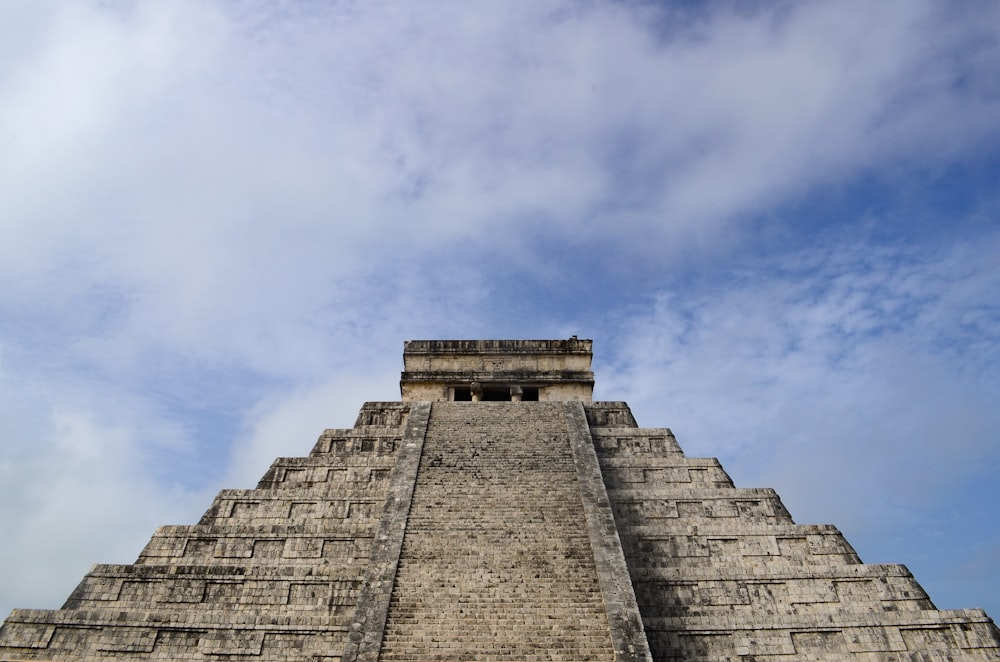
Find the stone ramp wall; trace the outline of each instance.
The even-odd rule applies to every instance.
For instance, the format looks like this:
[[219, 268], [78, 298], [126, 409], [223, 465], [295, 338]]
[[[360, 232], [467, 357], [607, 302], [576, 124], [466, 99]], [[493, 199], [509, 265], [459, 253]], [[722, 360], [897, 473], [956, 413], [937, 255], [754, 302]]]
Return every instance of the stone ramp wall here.
[[339, 661], [358, 593], [410, 405], [401, 403], [367, 403], [352, 430], [326, 430], [307, 458], [278, 458], [254, 490], [222, 490], [197, 525], [160, 527], [134, 565], [95, 565], [60, 610], [15, 610], [0, 630], [0, 660], [285, 660]]
[[379, 660], [527, 660], [614, 660], [609, 628], [587, 528], [562, 403], [435, 403], [432, 408], [389, 609]]
[[903, 565], [864, 565], [835, 526], [796, 525], [772, 489], [737, 489], [715, 459], [687, 458], [668, 429], [638, 429], [625, 403], [595, 403], [585, 407], [654, 660], [744, 660], [765, 661], [818, 660], [943, 661], [1000, 659], [1000, 643], [996, 627], [981, 610], [938, 611]]

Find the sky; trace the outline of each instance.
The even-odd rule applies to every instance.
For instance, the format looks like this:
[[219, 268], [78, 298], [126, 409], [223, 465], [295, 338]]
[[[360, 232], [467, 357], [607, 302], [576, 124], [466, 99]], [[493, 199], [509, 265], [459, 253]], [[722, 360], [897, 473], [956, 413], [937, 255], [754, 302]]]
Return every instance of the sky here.
[[253, 487], [276, 456], [305, 456], [324, 428], [350, 428], [364, 401], [396, 400], [405, 339], [593, 338], [597, 400], [628, 400], [641, 427], [671, 427], [689, 457], [718, 456], [739, 487], [774, 487], [797, 522], [836, 524], [867, 563], [905, 563], [941, 609], [981, 607], [1000, 617], [1000, 45], [1000, 3], [911, 0], [642, 2], [558, 1], [376, 3], [326, 0], [0, 0], [0, 578], [0, 608], [58, 608], [93, 563], [132, 563], [157, 525], [195, 523], [221, 488]]

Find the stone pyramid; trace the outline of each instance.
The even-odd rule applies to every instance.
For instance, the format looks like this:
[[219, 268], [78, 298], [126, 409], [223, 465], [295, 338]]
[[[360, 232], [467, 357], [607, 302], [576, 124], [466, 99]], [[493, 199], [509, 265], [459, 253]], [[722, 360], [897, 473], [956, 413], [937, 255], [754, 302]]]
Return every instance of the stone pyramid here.
[[325, 430], [307, 457], [277, 459], [255, 489], [221, 491], [198, 524], [160, 527], [133, 565], [95, 565], [60, 610], [14, 610], [0, 630], [0, 660], [210, 660], [223, 661], [528, 660], [736, 660], [749, 661], [836, 660], [1000, 660], [1000, 633], [982, 610], [939, 611], [902, 565], [865, 565], [832, 525], [795, 525], [774, 490], [736, 488], [716, 459], [686, 458], [669, 429], [639, 429], [624, 402], [592, 402], [591, 340], [544, 341], [412, 341], [405, 344], [401, 402], [366, 402], [353, 428]]

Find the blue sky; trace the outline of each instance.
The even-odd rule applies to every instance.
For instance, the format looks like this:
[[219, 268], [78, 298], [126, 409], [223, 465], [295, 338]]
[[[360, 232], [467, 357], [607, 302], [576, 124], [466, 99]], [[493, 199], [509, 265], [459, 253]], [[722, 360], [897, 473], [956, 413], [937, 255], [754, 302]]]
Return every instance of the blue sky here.
[[253, 486], [276, 455], [305, 455], [324, 427], [349, 427], [364, 400], [397, 400], [402, 342], [414, 338], [594, 338], [598, 398], [628, 401], [643, 427], [671, 426], [689, 456], [718, 456], [739, 486], [774, 486], [798, 523], [836, 523], [866, 562], [905, 562], [941, 608], [982, 607], [1000, 613], [1000, 170], [1000, 4], [912, 0], [881, 2], [638, 3], [634, 2], [388, 3], [244, 1], [97, 2], [0, 3], [0, 523], [0, 607], [58, 607], [93, 562], [131, 562], [158, 524], [195, 522], [219, 488]]

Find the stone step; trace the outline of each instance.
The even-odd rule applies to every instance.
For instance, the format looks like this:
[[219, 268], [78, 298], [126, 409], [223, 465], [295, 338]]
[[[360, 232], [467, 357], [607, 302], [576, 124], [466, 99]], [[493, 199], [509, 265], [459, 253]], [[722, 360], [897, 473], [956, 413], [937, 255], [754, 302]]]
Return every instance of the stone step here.
[[181, 604], [234, 605], [348, 604], [353, 605], [358, 593], [363, 568], [346, 566], [327, 566], [327, 574], [308, 575], [299, 568], [297, 572], [281, 576], [239, 575], [188, 576], [166, 575], [137, 577], [133, 576], [107, 576], [87, 575], [64, 604], [63, 609], [123, 609], [130, 606], [159, 607]]
[[309, 488], [321, 490], [325, 488], [329, 490], [339, 489], [362, 488], [364, 483], [384, 479], [393, 466], [398, 440], [392, 440], [393, 450], [382, 453], [377, 453], [372, 457], [365, 456], [351, 457], [346, 461], [342, 457], [331, 455], [312, 456], [297, 458], [280, 458], [273, 463], [257, 485], [257, 489], [280, 490]]
[[[4, 625], [4, 646], [0, 646], [0, 660], [65, 660], [146, 659], [169, 660], [243, 659], [274, 660], [307, 659], [318, 662], [333, 662], [340, 659], [329, 654], [330, 649], [345, 637], [347, 629], [344, 624], [304, 623], [298, 624], [279, 619], [258, 620], [225, 618], [190, 618], [186, 620], [157, 620], [164, 615], [155, 613], [136, 613], [128, 615], [145, 620], [119, 620], [87, 619], [72, 611], [28, 613], [24, 610], [16, 610]], [[43, 622], [32, 622], [32, 617], [45, 618]], [[291, 651], [296, 658], [287, 657]]]

